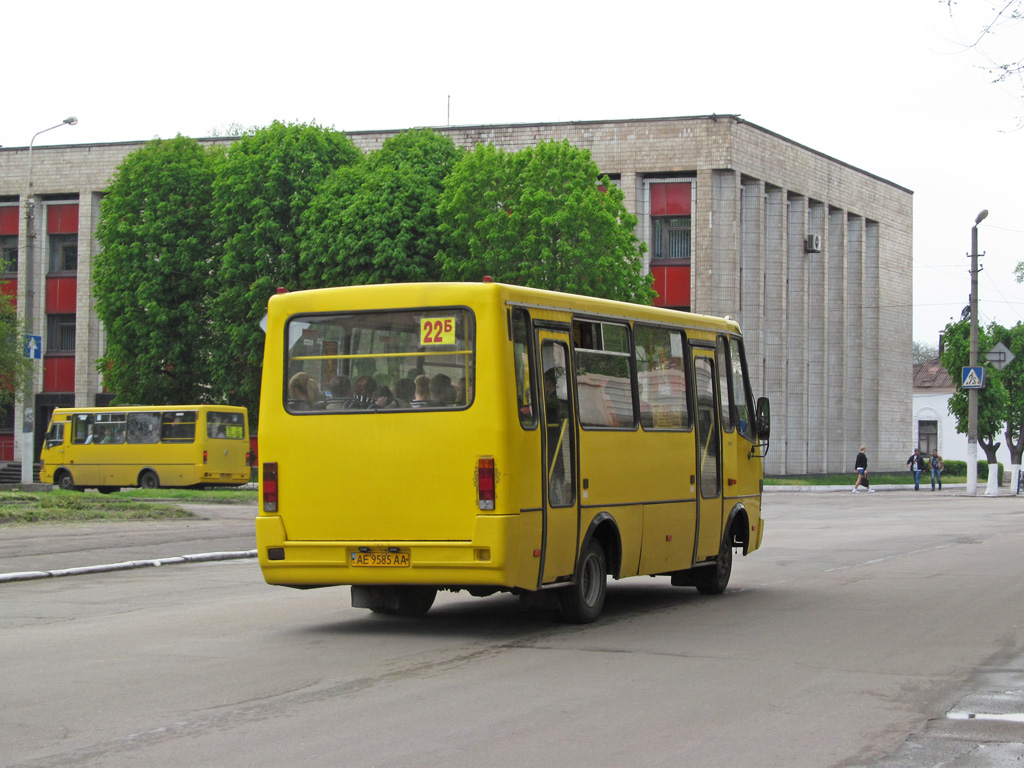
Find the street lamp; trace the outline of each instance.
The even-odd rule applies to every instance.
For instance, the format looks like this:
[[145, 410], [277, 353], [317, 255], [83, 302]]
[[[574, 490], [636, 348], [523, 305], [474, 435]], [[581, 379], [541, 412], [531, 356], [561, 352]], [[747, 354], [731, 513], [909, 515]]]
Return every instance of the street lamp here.
[[[34, 304], [35, 286], [34, 269], [35, 217], [35, 201], [33, 185], [33, 148], [36, 138], [41, 134], [66, 125], [76, 125], [78, 121], [76, 116], [69, 116], [60, 123], [35, 133], [30, 140], [28, 155], [28, 189], [25, 214], [26, 228], [25, 232], [26, 240], [24, 251], [25, 258], [24, 315], [28, 331], [34, 335], [35, 327]], [[33, 367], [32, 385], [28, 394], [29, 400], [23, 403], [22, 467], [21, 480], [22, 484], [31, 484], [33, 480], [34, 448], [34, 410], [36, 372]]]
[[[970, 353], [969, 366], [976, 367], [978, 363], [978, 226], [988, 215], [988, 209], [981, 211], [977, 216], [972, 231], [971, 271], [970, 320]], [[978, 407], [978, 390], [972, 387], [968, 392], [968, 442], [967, 465], [967, 495], [974, 496], [977, 490]]]

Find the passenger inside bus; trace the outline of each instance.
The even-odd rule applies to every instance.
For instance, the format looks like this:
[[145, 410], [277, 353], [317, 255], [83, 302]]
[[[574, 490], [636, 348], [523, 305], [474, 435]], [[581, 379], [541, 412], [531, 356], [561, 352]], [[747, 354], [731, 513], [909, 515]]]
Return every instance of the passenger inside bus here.
[[414, 386], [415, 390], [413, 401], [409, 404], [414, 408], [424, 408], [430, 405], [429, 399], [430, 393], [430, 379], [424, 374], [420, 374], [415, 379]]
[[345, 410], [353, 407], [353, 392], [349, 377], [344, 375], [338, 375], [331, 380], [327, 403], [325, 407], [328, 410]]
[[438, 406], [443, 405], [450, 405], [454, 399], [454, 392], [451, 382], [451, 378], [445, 374], [438, 374], [432, 377], [429, 384], [430, 398], [430, 405]]
[[374, 378], [367, 375], [358, 377], [353, 386], [354, 399], [353, 408], [362, 409], [368, 408], [374, 405], [374, 396], [377, 389], [377, 384]]
[[401, 407], [409, 407], [416, 396], [416, 386], [413, 380], [409, 378], [402, 378], [395, 382], [394, 394], [400, 408]]
[[289, 410], [310, 410], [315, 406], [319, 395], [319, 389], [308, 373], [301, 371], [293, 375], [289, 383]]

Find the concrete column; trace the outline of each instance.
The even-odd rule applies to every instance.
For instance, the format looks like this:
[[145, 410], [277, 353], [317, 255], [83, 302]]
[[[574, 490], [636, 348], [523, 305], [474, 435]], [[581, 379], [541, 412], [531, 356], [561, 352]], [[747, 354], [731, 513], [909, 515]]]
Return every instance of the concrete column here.
[[863, 392], [863, 378], [864, 362], [867, 356], [865, 345], [871, 342], [864, 336], [863, 319], [864, 296], [863, 289], [864, 245], [864, 220], [860, 216], [848, 215], [847, 220], [846, 331], [848, 353], [847, 358], [847, 376], [846, 401], [844, 410], [847, 433], [852, 445], [866, 444], [869, 450], [869, 468], [878, 466], [871, 457], [877, 455], [879, 447], [865, 431]]
[[767, 315], [772, 319], [770, 331], [766, 330], [763, 348], [763, 394], [771, 398], [772, 416], [771, 448], [765, 461], [765, 472], [769, 474], [785, 474], [787, 467], [788, 428], [786, 392], [787, 366], [788, 305], [786, 263], [787, 228], [786, 223], [787, 208], [785, 190], [775, 186], [765, 185], [764, 218], [764, 305]]
[[740, 288], [738, 321], [743, 332], [751, 386], [756, 397], [764, 393], [764, 380], [761, 362], [764, 355], [765, 299], [765, 185], [763, 181], [746, 178], [742, 180], [740, 227]]
[[[876, 221], [865, 220], [862, 297], [863, 302], [862, 325], [864, 343], [862, 347], [864, 359], [859, 384], [863, 406], [861, 417], [861, 429], [868, 443], [878, 446], [875, 453], [880, 455], [882, 442], [879, 425], [900, 423], [894, 420], [899, 410], [891, 404], [898, 402], [901, 394], [912, 397], [911, 387], [907, 387], [907, 393], [895, 393], [890, 386], [885, 387], [885, 393], [881, 391], [882, 359], [888, 356], [884, 350], [896, 351], [895, 359], [908, 370], [912, 367], [907, 360], [911, 348], [909, 322], [905, 334], [908, 343], [900, 345], [902, 337], [881, 339], [880, 322], [879, 225]], [[889, 380], [905, 384], [906, 376], [894, 377]], [[897, 368], [885, 366], [892, 372]]]
[[793, 475], [807, 474], [808, 470], [808, 392], [807, 371], [809, 330], [808, 325], [808, 278], [804, 248], [804, 236], [807, 230], [807, 216], [808, 202], [806, 197], [791, 193], [788, 199], [786, 264], [787, 284], [787, 314], [786, 345], [788, 352], [786, 387], [788, 444], [786, 473]]
[[[802, 258], [805, 266], [807, 277], [807, 415], [808, 474], [824, 474], [827, 470], [827, 447], [829, 439], [829, 411], [827, 397], [828, 349], [828, 333], [832, 311], [827, 302], [828, 296], [829, 267], [827, 249], [827, 222], [825, 205], [818, 201], [809, 201], [807, 227], [804, 238]], [[816, 236], [820, 244], [820, 252], [811, 252], [807, 243], [808, 236]]]
[[98, 247], [95, 232], [100, 212], [101, 195], [87, 190], [80, 193], [76, 323], [75, 402], [77, 407], [94, 407], [99, 386], [96, 370], [96, 361], [99, 356], [100, 326], [95, 310], [93, 290], [93, 266]]
[[836, 208], [830, 208], [828, 220], [827, 257], [829, 266], [828, 275], [828, 304], [831, 321], [828, 328], [827, 351], [827, 389], [829, 437], [827, 449], [828, 455], [827, 471], [831, 473], [847, 472], [852, 465], [850, 457], [855, 456], [860, 444], [859, 435], [850, 436], [844, 414], [848, 395], [846, 371], [850, 354], [860, 354], [847, 336], [845, 323], [847, 306], [846, 277], [847, 218], [845, 212]]
[[713, 257], [710, 265], [711, 301], [703, 311], [713, 315], [738, 317], [740, 309], [740, 175], [732, 170], [717, 170], [712, 172], [712, 221], [711, 236]]

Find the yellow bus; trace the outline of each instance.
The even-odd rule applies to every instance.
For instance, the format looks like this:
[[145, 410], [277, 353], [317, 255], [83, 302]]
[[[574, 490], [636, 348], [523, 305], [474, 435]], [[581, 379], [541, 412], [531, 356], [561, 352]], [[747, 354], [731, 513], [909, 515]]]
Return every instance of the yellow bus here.
[[56, 408], [52, 414], [41, 456], [40, 480], [67, 490], [78, 490], [93, 486], [106, 494], [131, 485], [143, 488], [237, 485], [249, 482], [250, 477], [247, 408], [220, 405], [175, 405], [89, 408]]
[[769, 433], [768, 400], [753, 402], [740, 328], [730, 320], [484, 281], [480, 284], [395, 284], [281, 292], [269, 301], [260, 411], [261, 506], [256, 521], [259, 564], [267, 583], [300, 588], [351, 584], [352, 604], [381, 613], [420, 615], [429, 610], [439, 588], [476, 594], [555, 592], [565, 621], [590, 622], [602, 611], [609, 576], [662, 575], [711, 595], [725, 591], [736, 548], [747, 554], [762, 545], [762, 461]]

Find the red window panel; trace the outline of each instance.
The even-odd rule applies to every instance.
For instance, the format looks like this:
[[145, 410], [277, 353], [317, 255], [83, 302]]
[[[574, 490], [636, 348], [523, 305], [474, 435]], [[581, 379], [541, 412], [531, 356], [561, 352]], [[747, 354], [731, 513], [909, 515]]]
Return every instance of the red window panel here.
[[651, 272], [654, 277], [654, 288], [657, 294], [654, 302], [655, 306], [677, 308], [690, 306], [690, 266], [651, 266]]
[[2, 206], [0, 209], [0, 235], [17, 235], [19, 232], [19, 218], [17, 206]]
[[654, 183], [650, 184], [651, 216], [672, 216], [691, 215], [691, 182], [672, 182], [670, 183]]
[[43, 392], [74, 392], [75, 386], [75, 356], [44, 356], [43, 365]]
[[16, 306], [17, 284], [17, 279], [9, 279], [7, 280], [0, 280], [0, 295], [9, 297]]
[[77, 305], [77, 278], [73, 276], [47, 277], [46, 284], [46, 314], [75, 314]]
[[76, 202], [72, 204], [52, 204], [47, 206], [47, 234], [74, 234], [78, 232], [79, 206]]
[[0, 461], [14, 461], [14, 434], [0, 434]]

